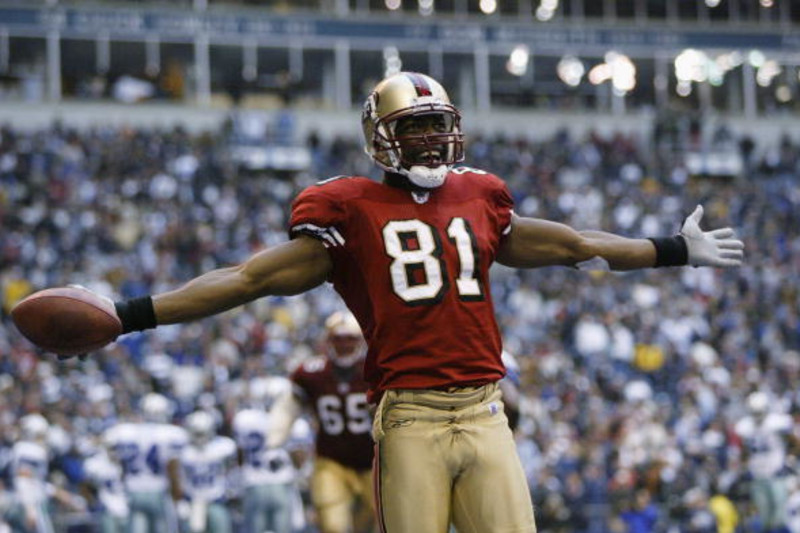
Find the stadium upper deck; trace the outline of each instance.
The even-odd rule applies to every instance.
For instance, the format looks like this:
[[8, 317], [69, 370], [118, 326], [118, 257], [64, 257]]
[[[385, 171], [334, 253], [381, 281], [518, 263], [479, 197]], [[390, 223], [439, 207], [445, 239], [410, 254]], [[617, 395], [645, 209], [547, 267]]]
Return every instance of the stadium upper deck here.
[[363, 100], [365, 90], [389, 70], [423, 70], [444, 81], [462, 107], [484, 111], [503, 108], [602, 111], [618, 114], [645, 109], [708, 110], [750, 116], [798, 111], [800, 0], [702, 0], [683, 2], [656, 0], [603, 1], [577, 0], [470, 1], [326, 0], [248, 2], [189, 0], [91, 3], [66, 0], [32, 2], [0, 1], [0, 95], [7, 100], [48, 101], [113, 98], [129, 101], [161, 99], [211, 106], [243, 105], [272, 108], [288, 105], [324, 109], [351, 109]]

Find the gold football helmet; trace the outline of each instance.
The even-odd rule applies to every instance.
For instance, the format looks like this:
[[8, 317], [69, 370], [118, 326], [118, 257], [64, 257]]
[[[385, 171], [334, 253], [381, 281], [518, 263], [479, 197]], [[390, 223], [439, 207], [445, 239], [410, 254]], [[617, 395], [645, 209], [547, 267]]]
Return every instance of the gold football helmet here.
[[362, 358], [365, 353], [365, 345], [360, 325], [354, 315], [348, 311], [337, 311], [328, 317], [325, 323], [329, 356], [334, 363], [340, 366], [351, 366]]
[[[442, 184], [452, 165], [463, 160], [464, 154], [459, 110], [451, 104], [446, 90], [434, 79], [423, 74], [410, 72], [401, 72], [385, 79], [378, 84], [366, 100], [362, 114], [362, 127], [365, 139], [365, 151], [382, 169], [407, 176], [418, 186], [426, 188], [436, 187]], [[430, 128], [412, 128], [398, 133], [398, 123], [421, 117], [435, 117], [437, 126]]]

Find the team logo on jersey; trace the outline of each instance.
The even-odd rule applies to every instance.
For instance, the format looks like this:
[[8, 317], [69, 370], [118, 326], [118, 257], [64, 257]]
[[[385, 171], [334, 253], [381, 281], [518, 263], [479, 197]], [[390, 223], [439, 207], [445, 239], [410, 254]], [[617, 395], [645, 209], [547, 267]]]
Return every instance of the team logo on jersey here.
[[417, 204], [423, 204], [427, 202], [429, 198], [430, 194], [429, 192], [416, 191], [412, 191], [412, 197]]

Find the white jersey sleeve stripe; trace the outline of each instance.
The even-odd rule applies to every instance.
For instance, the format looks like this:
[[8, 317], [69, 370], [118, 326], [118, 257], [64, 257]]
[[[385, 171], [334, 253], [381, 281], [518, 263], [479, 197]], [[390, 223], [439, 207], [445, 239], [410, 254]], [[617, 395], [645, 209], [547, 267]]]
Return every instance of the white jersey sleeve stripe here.
[[341, 234], [335, 227], [332, 227], [328, 229], [328, 230], [335, 239], [340, 245], [344, 245], [345, 244], [345, 240]]
[[305, 233], [325, 241], [327, 245], [334, 246], [344, 245], [344, 239], [338, 231], [334, 228], [324, 228], [308, 223], [295, 226], [291, 229], [291, 233]]

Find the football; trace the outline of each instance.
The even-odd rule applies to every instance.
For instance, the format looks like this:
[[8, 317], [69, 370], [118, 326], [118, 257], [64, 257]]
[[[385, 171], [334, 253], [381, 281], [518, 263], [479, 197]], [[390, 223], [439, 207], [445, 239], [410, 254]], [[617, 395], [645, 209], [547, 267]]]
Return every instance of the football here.
[[111, 301], [84, 288], [76, 287], [61, 287], [42, 290], [28, 296], [15, 305], [11, 311], [12, 320], [23, 335], [33, 343], [44, 350], [65, 356], [79, 355], [101, 348], [112, 341], [122, 333], [122, 326]]

